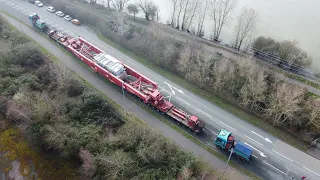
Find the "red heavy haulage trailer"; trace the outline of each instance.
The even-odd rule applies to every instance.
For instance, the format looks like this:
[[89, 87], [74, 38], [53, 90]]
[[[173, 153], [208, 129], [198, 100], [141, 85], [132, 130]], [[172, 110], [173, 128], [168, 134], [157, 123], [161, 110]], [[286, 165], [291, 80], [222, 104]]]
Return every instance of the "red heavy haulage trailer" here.
[[162, 113], [167, 115], [173, 119], [186, 126], [195, 133], [201, 133], [203, 130], [204, 124], [197, 116], [188, 114], [175, 106], [170, 102], [165, 99], [158, 89], [158, 85], [154, 82], [128, 66], [109, 55], [104, 52], [95, 46], [80, 37], [76, 38], [64, 35], [55, 30], [52, 30], [48, 32], [49, 37], [55, 40], [96, 72], [103, 76], [111, 82], [124, 89], [128, 92], [140, 98], [143, 102], [150, 105]]

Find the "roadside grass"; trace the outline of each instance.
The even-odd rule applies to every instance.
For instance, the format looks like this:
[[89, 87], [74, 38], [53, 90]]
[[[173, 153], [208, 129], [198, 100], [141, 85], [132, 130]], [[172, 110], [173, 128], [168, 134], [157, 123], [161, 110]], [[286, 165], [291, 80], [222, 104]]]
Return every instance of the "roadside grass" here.
[[[215, 104], [221, 108], [229, 112], [255, 126], [267, 132], [285, 142], [305, 152], [308, 150], [308, 144], [301, 141], [292, 135], [279, 128], [273, 126], [269, 123], [261, 118], [260, 118], [253, 114], [239, 107], [232, 102], [224, 99], [212, 93], [208, 93], [208, 92], [202, 89], [180, 77], [156, 65], [150, 61], [135, 54], [121, 45], [117, 44], [111, 40], [102, 35], [103, 34], [98, 33], [98, 37], [113, 47], [119, 50], [123, 53], [129, 56], [133, 59], [143, 64], [149, 68], [165, 77], [179, 85], [202, 97]], [[309, 95], [317, 96], [313, 94]]]
[[320, 83], [315, 82], [311, 81], [308, 80], [304, 78], [290, 73], [286, 73], [287, 78], [288, 77], [299, 81], [313, 87], [317, 89], [320, 89]]

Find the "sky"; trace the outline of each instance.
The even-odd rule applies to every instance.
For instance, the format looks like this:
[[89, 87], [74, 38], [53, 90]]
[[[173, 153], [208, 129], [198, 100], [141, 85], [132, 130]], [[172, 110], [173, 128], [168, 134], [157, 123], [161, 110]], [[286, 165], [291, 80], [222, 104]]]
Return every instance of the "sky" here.
[[[232, 14], [233, 20], [228, 24], [224, 28], [221, 36], [224, 41], [231, 41], [234, 37], [234, 26], [236, 18], [243, 7], [253, 8], [259, 12], [259, 22], [256, 29], [255, 35], [257, 36], [262, 35], [271, 37], [280, 40], [296, 40], [299, 42], [299, 46], [307, 52], [313, 57], [313, 63], [311, 68], [320, 71], [320, 0], [246, 0], [238, 0], [237, 5]], [[172, 11], [171, 0], [153, 0], [159, 6], [161, 20], [164, 22], [169, 19]], [[205, 24], [205, 32], [212, 32], [213, 22], [208, 15]]]

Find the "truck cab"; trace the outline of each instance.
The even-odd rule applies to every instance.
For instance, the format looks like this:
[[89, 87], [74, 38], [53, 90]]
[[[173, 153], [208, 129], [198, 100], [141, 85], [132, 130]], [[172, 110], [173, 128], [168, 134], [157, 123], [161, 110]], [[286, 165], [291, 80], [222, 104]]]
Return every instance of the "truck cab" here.
[[[249, 162], [251, 158], [252, 154], [253, 151], [251, 147], [247, 146], [246, 144], [239, 141], [235, 141], [234, 136], [232, 136], [231, 132], [225, 131], [227, 130], [221, 129], [217, 137], [215, 139], [214, 143], [217, 147], [218, 148], [226, 151], [230, 151], [234, 154], [231, 155], [237, 156], [236, 157], [244, 162]], [[233, 148], [233, 151], [230, 150]]]
[[40, 17], [37, 15], [39, 14], [33, 13], [29, 15], [29, 19], [33, 25], [34, 26], [41, 31], [47, 31], [48, 29], [48, 27], [44, 21], [40, 20]]
[[218, 135], [215, 139], [214, 143], [219, 149], [226, 150], [230, 150], [234, 145], [234, 138], [231, 133], [232, 132], [225, 131], [227, 130], [222, 129], [222, 131], [221, 129]]

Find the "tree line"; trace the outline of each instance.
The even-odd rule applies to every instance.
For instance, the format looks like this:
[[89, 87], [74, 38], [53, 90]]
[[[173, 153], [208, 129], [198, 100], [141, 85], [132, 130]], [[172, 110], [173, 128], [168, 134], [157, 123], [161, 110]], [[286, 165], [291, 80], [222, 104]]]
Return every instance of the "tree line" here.
[[[205, 21], [213, 24], [211, 39], [212, 41], [221, 42], [221, 33], [226, 25], [233, 21], [233, 12], [236, 8], [239, 0], [169, 0], [172, 12], [170, 20], [167, 23], [174, 28], [179, 30], [188, 32], [197, 36], [202, 37], [205, 35], [204, 29]], [[276, 42], [271, 53], [268, 46], [263, 48], [255, 46], [263, 41], [262, 37], [254, 38], [256, 27], [259, 22], [259, 12], [252, 8], [245, 6], [242, 9], [239, 15], [235, 18], [234, 35], [231, 46], [239, 51], [242, 50], [246, 52], [252, 48], [255, 53], [258, 50], [267, 55], [263, 55], [266, 58], [271, 55], [279, 59], [283, 62], [286, 61], [290, 64], [298, 65], [304, 67], [310, 66], [312, 62], [312, 59], [305, 51], [298, 47], [298, 41], [295, 40], [291, 41], [286, 40], [281, 42], [277, 42], [270, 37], [266, 42], [271, 39]], [[132, 0], [107, 0], [108, 8], [112, 8], [122, 13], [125, 9], [135, 17], [139, 12], [143, 12], [147, 21], [155, 21], [158, 12], [158, 8], [153, 0], [140, 0], [136, 1]], [[90, 1], [92, 3], [96, 5], [97, 1]], [[101, 2], [103, 4], [107, 1], [105, 0]]]
[[104, 36], [161, 67], [174, 73], [205, 90], [213, 94], [217, 94], [224, 99], [235, 103], [248, 111], [253, 112], [274, 126], [282, 129], [290, 133], [295, 137], [306, 142], [310, 142], [315, 138], [319, 136], [320, 122], [320, 113], [319, 99], [309, 94], [307, 90], [295, 85], [284, 82], [276, 75], [264, 66], [257, 63], [252, 59], [244, 59], [232, 60], [219, 56], [209, 51], [205, 45], [199, 43], [195, 40], [186, 40], [182, 42], [169, 38], [157, 23], [151, 23], [147, 29], [142, 29], [126, 22], [125, 18], [121, 19], [121, 23], [125, 24], [124, 29], [120, 31], [114, 27], [116, 23], [111, 23], [106, 19], [98, 18], [98, 14], [88, 12], [91, 10], [80, 10], [70, 4], [65, 3], [65, 11], [95, 28], [100, 33]]
[[23, 35], [9, 27], [6, 21], [0, 16], [0, 115], [6, 118], [10, 125], [18, 127], [30, 144], [40, 147], [46, 152], [58, 158], [82, 162], [79, 166], [79, 179], [202, 179], [215, 179], [217, 175], [209, 166], [197, 159], [190, 153], [184, 151], [152, 129], [146, 125], [134, 119], [132, 115], [126, 115], [116, 108], [107, 100], [103, 98], [94, 90], [88, 87], [77, 77], [62, 65], [53, 63], [49, 60], [47, 55], [42, 53], [35, 44]]

